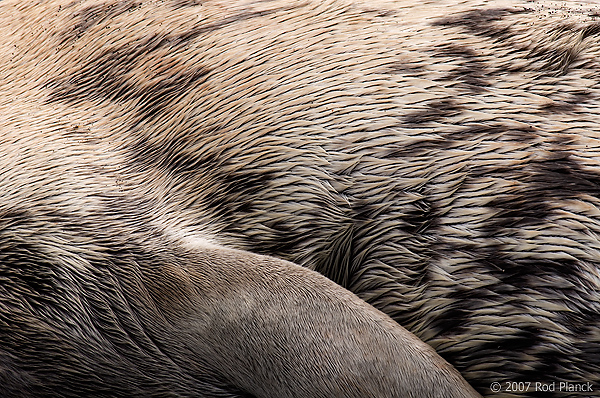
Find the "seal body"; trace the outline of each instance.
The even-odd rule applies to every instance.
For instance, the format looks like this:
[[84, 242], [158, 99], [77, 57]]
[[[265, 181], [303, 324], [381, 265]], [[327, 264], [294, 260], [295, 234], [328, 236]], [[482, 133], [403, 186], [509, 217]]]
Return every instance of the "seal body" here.
[[[161, 1], [1, 2], [0, 127], [0, 372], [0, 391], [9, 396], [94, 394], [98, 396], [160, 394], [179, 396], [282, 396], [284, 387], [297, 396], [320, 396], [322, 390], [350, 394], [347, 381], [319, 383], [344, 369], [343, 355], [358, 347], [385, 351], [393, 365], [403, 355], [416, 365], [421, 351], [432, 370], [439, 361], [414, 335], [437, 351], [481, 394], [497, 397], [563, 395], [569, 391], [548, 390], [563, 383], [600, 390], [600, 222], [599, 9], [594, 3], [449, 1]], [[337, 363], [332, 373], [308, 373], [306, 391], [299, 388], [300, 374], [290, 371], [286, 347], [306, 352], [306, 370], [313, 352], [332, 352], [314, 361]], [[231, 358], [257, 358], [274, 332], [283, 351], [267, 352], [266, 358], [285, 358], [271, 374], [269, 362], [235, 362]], [[387, 369], [383, 364], [365, 366], [363, 350], [346, 365], [369, 369], [362, 380]], [[389, 396], [390, 390], [358, 386], [355, 396]], [[449, 389], [463, 384], [451, 368], [440, 379]], [[368, 329], [376, 337], [353, 346], [351, 335]], [[320, 303], [330, 301], [325, 318], [311, 319]], [[327, 323], [346, 331], [330, 343]], [[394, 344], [414, 351], [387, 351]], [[378, 384], [403, 385], [391, 377]], [[257, 334], [243, 332], [243, 319]], [[414, 334], [392, 324], [377, 309]], [[303, 333], [308, 342], [292, 344]], [[293, 333], [285, 328], [301, 319]], [[345, 288], [372, 306], [364, 306]], [[530, 383], [526, 391], [512, 383]]]

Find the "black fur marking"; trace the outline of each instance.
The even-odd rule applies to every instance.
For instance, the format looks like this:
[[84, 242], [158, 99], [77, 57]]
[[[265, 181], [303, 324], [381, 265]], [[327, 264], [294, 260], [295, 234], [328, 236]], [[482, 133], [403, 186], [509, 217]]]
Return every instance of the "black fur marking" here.
[[542, 225], [547, 224], [549, 214], [555, 209], [559, 209], [565, 200], [581, 198], [582, 194], [600, 198], [600, 174], [582, 169], [576, 162], [572, 160], [567, 152], [555, 152], [553, 156], [537, 161], [532, 161], [521, 169], [499, 170], [482, 170], [474, 174], [489, 177], [496, 177], [515, 181], [517, 190], [509, 194], [499, 194], [487, 204], [496, 214], [483, 231], [489, 237], [500, 236], [520, 227]]
[[424, 75], [428, 72], [425, 68], [420, 65], [416, 65], [399, 61], [391, 63], [387, 67], [387, 73], [394, 74], [398, 74], [403, 76], [412, 77], [419, 77]]
[[[532, 163], [520, 170], [489, 170], [484, 172], [486, 176], [502, 178], [515, 181], [518, 190], [509, 194], [499, 194], [487, 204], [495, 214], [481, 231], [484, 238], [493, 240], [497, 238], [509, 237], [525, 227], [542, 227], [553, 224], [547, 220], [555, 210], [560, 209], [565, 200], [581, 199], [584, 194], [600, 198], [600, 174], [582, 169], [565, 153], [558, 152], [552, 157]], [[473, 252], [478, 253], [482, 262], [506, 284], [520, 288], [539, 285], [533, 280], [543, 275], [555, 275], [575, 286], [581, 284], [584, 279], [579, 274], [578, 263], [537, 257], [527, 258], [520, 257], [514, 258], [509, 250], [505, 250], [500, 246], [488, 246], [485, 250], [472, 248]]]
[[176, 9], [181, 8], [199, 6], [197, 5], [202, 5], [202, 1], [198, 0], [173, 0], [171, 3], [172, 7]]
[[[441, 314], [432, 320], [427, 326], [429, 331], [435, 331], [438, 336], [442, 336], [446, 335], [451, 336], [470, 319], [474, 310], [479, 307], [471, 305], [475, 300], [472, 297], [472, 295], [466, 295], [470, 298], [460, 301], [454, 301], [446, 306]], [[416, 318], [412, 317], [411, 321], [419, 321]]]
[[[531, 12], [529, 9], [498, 8], [497, 9], [469, 11], [441, 19], [433, 23], [434, 26], [445, 26], [462, 28], [466, 32], [478, 36], [492, 39], [496, 45], [510, 49], [512, 53], [520, 53], [522, 58], [530, 61], [525, 64], [512, 65], [510, 61], [497, 73], [518, 73], [531, 71], [536, 72], [544, 71], [558, 76], [567, 74], [571, 69], [580, 56], [578, 46], [561, 44], [543, 46], [534, 44], [526, 45], [515, 41], [515, 37], [527, 32], [517, 26], [497, 24], [509, 15]], [[557, 29], [560, 32], [570, 32], [575, 40], [581, 40], [593, 35], [597, 35], [600, 31], [600, 23], [592, 23], [581, 27], [574, 27], [570, 25], [565, 25]], [[580, 37], [576, 36], [577, 31], [581, 33]], [[584, 67], [592, 68], [591, 64]], [[497, 63], [502, 64], [502, 59]], [[477, 78], [482, 77], [475, 74]]]
[[[265, 220], [264, 225], [272, 235], [278, 239], [262, 241], [260, 245], [256, 245], [251, 249], [258, 254], [271, 255], [290, 261], [294, 261], [293, 257], [301, 243], [306, 240], [306, 236], [300, 234], [292, 228], [289, 224], [277, 221], [269, 220]], [[242, 240], [245, 236], [245, 229], [243, 225], [234, 225], [233, 230]], [[323, 270], [324, 265], [320, 265]]]
[[188, 71], [175, 73], [162, 78], [153, 86], [151, 90], [145, 90], [138, 94], [138, 98], [140, 98], [139, 104], [137, 111], [142, 120], [152, 120], [162, 113], [166, 104], [171, 104], [176, 102], [177, 98], [188, 93], [199, 85], [206, 81], [209, 70], [203, 67], [199, 67]]
[[20, 237], [16, 227], [23, 224], [33, 224], [33, 215], [24, 210], [11, 210], [0, 214], [0, 280], [3, 287], [15, 289], [15, 295], [20, 296], [24, 293], [33, 293], [24, 297], [31, 297], [35, 302], [29, 301], [29, 304], [37, 308], [42, 308], [51, 302], [55, 302], [54, 298], [57, 287], [57, 278], [53, 264], [45, 260], [47, 256], [38, 245]]
[[592, 102], [595, 98], [591, 91], [583, 90], [578, 91], [570, 92], [570, 96], [567, 100], [553, 101], [543, 105], [540, 108], [540, 110], [550, 113], [569, 113], [578, 110], [580, 106], [584, 105], [589, 102]]
[[[449, 299], [450, 304], [444, 307], [444, 315], [434, 318], [429, 327], [438, 333], [438, 337], [447, 336], [451, 336], [458, 332], [459, 328], [463, 327], [477, 310], [486, 306], [486, 303], [495, 302], [496, 293], [483, 288], [477, 289], [469, 289], [459, 284], [443, 297]], [[477, 245], [466, 245], [468, 246], [456, 247], [452, 246], [448, 247], [440, 247], [441, 252], [447, 249], [449, 254], [455, 251], [469, 251], [471, 247], [475, 248]], [[436, 250], [432, 257], [437, 256], [438, 251]], [[425, 268], [424, 273], [429, 272]]]
[[496, 140], [507, 141], [532, 142], [540, 137], [536, 134], [536, 128], [524, 126], [522, 129], [504, 125], [500, 123], [494, 123], [492, 124], [472, 124], [465, 126], [465, 128], [455, 132], [442, 134], [449, 139], [467, 141], [471, 141], [476, 139], [497, 136]]
[[446, 43], [439, 46], [433, 50], [433, 57], [448, 57], [461, 60], [462, 61], [457, 68], [450, 72], [443, 80], [446, 81], [455, 81], [459, 83], [457, 87], [464, 88], [473, 93], [482, 93], [490, 84], [488, 77], [492, 74], [487, 66], [486, 62], [482, 61], [473, 48], [450, 43]]
[[371, 200], [362, 198], [358, 199], [355, 198], [351, 203], [352, 207], [351, 207], [353, 219], [362, 222], [369, 221], [378, 216], [376, 215], [382, 211], [381, 204]]
[[[563, 347], [548, 342], [556, 338], [553, 334], [545, 334], [544, 328], [531, 325], [512, 325], [501, 322], [487, 325], [489, 333], [498, 328], [494, 338], [480, 344], [467, 348], [445, 350], [442, 355], [460, 370], [479, 369], [482, 363], [489, 364], [489, 360], [502, 351], [502, 380], [497, 376], [497, 382], [516, 381], [541, 381], [541, 374], [546, 383], [562, 377], [574, 377], [573, 369], [583, 370], [586, 366], [571, 366], [577, 359], [579, 351], [571, 339], [565, 338]], [[526, 314], [531, 313], [531, 308], [517, 300], [503, 300], [527, 292], [533, 296], [537, 290], [541, 297], [551, 297], [557, 300], [578, 297], [578, 291], [549, 286], [545, 292], [543, 275], [551, 275], [555, 281], [577, 268], [575, 263], [546, 261], [542, 258], [538, 261], [523, 261], [519, 259], [514, 261], [499, 261], [497, 265], [505, 267], [504, 271], [492, 269], [487, 270], [501, 279], [499, 283], [472, 290], [461, 291], [459, 286], [448, 296], [455, 305], [443, 316], [434, 320], [430, 327], [440, 332], [439, 339], [446, 335], [451, 336], [470, 324], [472, 315], [487, 308], [493, 309], [495, 305], [502, 305], [504, 310], [517, 314], [521, 313]], [[600, 314], [587, 310], [581, 301], [572, 306], [575, 319], [592, 326]], [[579, 336], [572, 319], [556, 318], [552, 320], [561, 324], [562, 328]], [[487, 386], [482, 379], [474, 378], [471, 382], [474, 387], [480, 391], [486, 391]], [[523, 355], [533, 358], [537, 358], [535, 367], [522, 367]], [[587, 342], [582, 345], [587, 352], [600, 349], [597, 343]], [[499, 254], [489, 247], [490, 253], [488, 260], [495, 261]], [[573, 357], [565, 358], [564, 351], [573, 352]], [[595, 364], [587, 365], [592, 375]], [[501, 330], [506, 326], [512, 327], [514, 331]], [[595, 356], [587, 354], [582, 357], [588, 360]], [[486, 266], [485, 261], [480, 259], [481, 265]], [[473, 249], [478, 249], [480, 245], [474, 245]], [[474, 272], [486, 272], [482, 269]], [[526, 396], [538, 396], [533, 393]], [[492, 367], [487, 371], [494, 372]]]
[[[186, 151], [186, 145], [192, 145], [179, 137], [159, 145], [150, 143], [144, 138], [129, 147], [133, 162], [143, 168], [151, 164], [178, 178], [193, 178], [200, 175], [204, 182], [204, 186], [209, 187], [201, 192], [196, 192], [197, 201], [205, 205], [207, 210], [211, 212], [211, 216], [230, 224], [235, 219], [234, 214], [251, 212], [255, 198], [260, 191], [267, 189], [269, 185], [279, 174], [266, 172], [248, 166], [243, 168], [235, 166], [235, 161], [230, 159], [226, 153], [219, 155]], [[239, 232], [237, 227], [233, 226], [227, 231], [235, 234]]]
[[[532, 190], [544, 192], [548, 201], [571, 199], [577, 198], [581, 194], [585, 194], [600, 198], [600, 174], [592, 171], [584, 170], [573, 160], [568, 152], [554, 152], [553, 155], [532, 164], [533, 166], [533, 172], [525, 178], [526, 185], [530, 185]], [[528, 195], [533, 192], [527, 192]]]
[[[239, 218], [239, 213], [247, 213], [252, 210], [254, 201], [257, 197], [258, 192], [267, 189], [272, 181], [276, 178], [277, 174], [249, 168], [245, 169], [240, 169], [230, 173], [217, 173], [215, 178], [217, 185], [204, 199], [209, 209], [214, 209], [218, 218], [235, 220]], [[238, 228], [233, 225], [231, 230], [234, 234]], [[245, 226], [241, 226], [240, 232], [245, 230]], [[204, 167], [211, 167], [211, 165], [205, 165]]]
[[370, 8], [361, 10], [362, 15], [372, 15], [375, 17], [380, 17], [378, 18], [392, 16], [397, 14], [397, 12], [393, 10], [389, 9], [381, 9]]
[[[443, 297], [453, 304], [428, 324], [428, 330], [437, 332], [436, 341], [443, 341], [445, 335], [452, 336], [473, 323], [473, 316], [487, 308], [493, 310], [497, 306], [505, 313], [532, 314], [532, 307], [517, 298], [521, 294], [542, 300], [546, 298], [564, 305], [571, 310], [546, 316], [549, 321], [556, 323], [560, 329], [575, 336], [594, 335], [591, 329], [600, 315], [598, 308], [589, 305], [598, 289], [583, 273], [584, 259], [557, 259], [553, 253], [515, 251], [514, 247], [509, 245], [512, 239], [518, 239], [523, 229], [544, 229], [554, 226], [551, 216], [554, 212], [562, 209], [565, 201], [575, 199], [584, 200], [587, 195], [600, 198], [600, 173], [582, 168], [566, 151], [557, 151], [544, 159], [532, 160], [512, 169], [472, 168], [464, 186], [468, 186], [471, 178], [495, 178], [515, 181], [511, 191], [498, 192], [487, 204], [491, 217], [481, 229], [472, 230], [478, 239], [461, 243], [442, 243], [435, 246], [434, 256], [454, 257], [458, 255], [469, 263], [468, 271], [470, 275], [491, 275], [495, 277], [476, 289], [468, 289], [458, 284]], [[535, 327], [535, 319], [523, 325], [505, 323], [499, 318], [496, 324], [487, 325], [491, 334], [498, 327], [489, 342], [455, 350], [450, 347], [441, 354], [463, 372], [478, 369], [500, 350], [504, 353], [502, 357], [502, 372], [507, 381], [539, 381], [542, 373], [546, 382], [570, 375], [574, 378], [585, 376], [572, 374], [574, 369], [594, 374], [600, 347], [596, 338], [590, 337], [589, 341], [578, 345], [572, 338], [564, 338], [564, 346], [557, 346], [551, 331]], [[522, 367], [523, 355], [536, 359], [536, 368]], [[489, 386], [475, 377], [470, 381], [475, 388], [485, 392]], [[557, 143], [563, 142], [566, 147], [570, 141], [569, 136], [557, 136]], [[579, 357], [593, 365], [572, 365]], [[500, 331], [506, 326], [514, 328], [512, 332]], [[564, 352], [571, 352], [572, 356], [565, 357]], [[581, 244], [574, 242], [575, 247]]]
[[[537, 258], [533, 256], [529, 258], [517, 257], [501, 246], [487, 246], [486, 248], [478, 250], [481, 257], [480, 262], [489, 269], [489, 273], [495, 275], [502, 283], [489, 288], [498, 294], [509, 293], [513, 294], [524, 289], [540, 289], [542, 285], [540, 281], [541, 277], [549, 277], [560, 278], [567, 287], [563, 288], [565, 297], [570, 297], [569, 291], [577, 291], [577, 286], [581, 286], [581, 277], [579, 274], [579, 265], [577, 261], [565, 260], [558, 261], [548, 258]], [[556, 297], [556, 292], [561, 289], [554, 288], [554, 294]]]
[[149, 164], [153, 165], [169, 174], [177, 176], [187, 176], [188, 174], [203, 170], [209, 165], [216, 167], [220, 166], [214, 156], [199, 153], [195, 154], [185, 150], [186, 146], [191, 145], [191, 143], [183, 138], [170, 140], [164, 142], [160, 145], [149, 142], [147, 138], [141, 138], [129, 146], [133, 161], [144, 167]]
[[[206, 66], [182, 67], [180, 71], [170, 73], [170, 69], [157, 71], [156, 75], [150, 77], [156, 83], [150, 88], [144, 88], [131, 77], [126, 76], [128, 72], [137, 68], [139, 62], [152, 57], [152, 53], [169, 46], [174, 51], [202, 35], [225, 27], [238, 22], [242, 22], [254, 18], [302, 7], [302, 5], [281, 7], [269, 10], [240, 13], [212, 23], [198, 23], [196, 27], [183, 34], [162, 36], [152, 35], [142, 40], [118, 47], [110, 47], [97, 57], [85, 61], [82, 67], [75, 73], [55, 81], [49, 82], [48, 86], [52, 89], [51, 100], [76, 103], [85, 100], [107, 100], [117, 102], [137, 101], [138, 122], [153, 120], [180, 97], [205, 82], [210, 71]], [[89, 8], [81, 12], [82, 23], [78, 24], [74, 30], [78, 36], [95, 24], [137, 7], [137, 3], [123, 2], [112, 6], [103, 4]]]
[[586, 24], [582, 26], [573, 24], [565, 24], [561, 25], [554, 29], [555, 31], [562, 32], [568, 32], [581, 33], [581, 39], [583, 40], [589, 37], [594, 36], [600, 34], [600, 22], [591, 22], [593, 23]]
[[347, 224], [349, 225], [340, 227], [329, 240], [330, 244], [320, 252], [320, 258], [317, 259], [314, 270], [326, 276], [345, 288], [350, 287], [351, 276], [356, 274], [358, 269], [354, 251], [354, 224]]
[[[579, 54], [575, 47], [564, 47], [554, 48], [542, 47], [531, 50], [527, 57], [533, 61], [532, 63], [536, 61], [543, 63], [538, 69], [548, 71], [555, 72], [559, 75], [566, 75], [574, 63], [578, 58]], [[520, 68], [515, 68], [514, 71], [519, 72]], [[532, 69], [531, 65], [528, 69]]]
[[506, 27], [499, 27], [496, 22], [501, 21], [509, 15], [529, 12], [529, 10], [521, 9], [523, 10], [508, 8], [496, 8], [494, 9], [476, 9], [460, 13], [452, 16], [446, 17], [432, 23], [433, 26], [445, 26], [462, 28], [469, 33], [479, 36], [487, 37], [499, 41], [504, 41], [512, 37], [512, 33], [510, 29]]
[[[143, 3], [130, 0], [124, 0], [119, 2], [109, 3], [103, 3], [85, 8], [75, 14], [79, 21], [65, 36], [64, 41], [77, 40], [91, 27], [127, 12], [131, 12], [140, 7]], [[168, 38], [169, 42], [173, 45], [184, 45], [203, 34], [216, 31], [231, 25], [235, 23], [247, 21], [254, 18], [270, 15], [275, 13], [293, 10], [306, 6], [309, 3], [302, 3], [297, 5], [293, 5], [258, 11], [244, 11], [211, 23], [198, 22], [196, 27], [185, 33], [178, 35], [174, 35]], [[171, 5], [175, 8], [180, 8], [200, 5], [203, 3], [198, 0], [173, 0]]]
[[[433, 226], [438, 216], [435, 208], [433, 204], [425, 198], [403, 205], [402, 210], [402, 216], [397, 218], [398, 223], [397, 227], [407, 233], [413, 235], [425, 233], [427, 229]], [[353, 198], [351, 205], [352, 218], [355, 222], [355, 226], [361, 225], [379, 219], [389, 211], [385, 204], [368, 199], [359, 199]], [[420, 189], [413, 193], [421, 193], [422, 189]]]
[[78, 71], [70, 76], [65, 76], [62, 80], [50, 83], [52, 89], [51, 100], [76, 103], [85, 100], [107, 100], [115, 102], [136, 101], [136, 110], [140, 121], [153, 120], [165, 109], [179, 97], [206, 81], [209, 70], [202, 66], [191, 68], [183, 68], [179, 71], [173, 73], [168, 70], [159, 70], [151, 79], [156, 83], [150, 88], [145, 88], [138, 84], [131, 78], [127, 76], [127, 72], [136, 68], [136, 64], [160, 48], [169, 45], [170, 41], [165, 37], [151, 36], [139, 43], [126, 46], [108, 49], [96, 58], [86, 61]]
[[406, 215], [403, 219], [407, 225], [402, 228], [411, 235], [421, 234], [426, 233], [428, 229], [435, 226], [435, 222], [438, 218], [438, 215], [432, 202], [431, 202], [425, 198], [412, 203], [411, 209], [408, 210]]
[[428, 101], [426, 110], [411, 112], [404, 116], [404, 122], [410, 125], [418, 125], [427, 123], [440, 121], [446, 118], [458, 115], [461, 113], [462, 107], [454, 101], [449, 99], [442, 100]]

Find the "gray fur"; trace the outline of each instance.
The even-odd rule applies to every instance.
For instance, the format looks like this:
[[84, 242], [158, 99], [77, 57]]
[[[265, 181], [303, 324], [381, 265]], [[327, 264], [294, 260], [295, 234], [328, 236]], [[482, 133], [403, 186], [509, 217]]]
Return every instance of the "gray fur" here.
[[[453, 367], [482, 395], [498, 397], [551, 396], [545, 391], [507, 392], [505, 382], [590, 383], [600, 391], [600, 248], [599, 89], [600, 13], [593, 3], [446, 1], [175, 1], [0, 3], [0, 80], [0, 390], [5, 395], [77, 395], [89, 391], [99, 396], [244, 396], [455, 396], [473, 393]], [[499, 394], [489, 390], [493, 381], [502, 385]]]

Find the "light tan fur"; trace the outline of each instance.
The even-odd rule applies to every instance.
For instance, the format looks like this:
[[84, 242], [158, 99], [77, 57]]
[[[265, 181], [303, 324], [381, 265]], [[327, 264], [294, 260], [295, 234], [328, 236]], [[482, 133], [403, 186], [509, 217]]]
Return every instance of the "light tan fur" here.
[[[98, 396], [415, 397], [479, 396], [453, 366], [482, 394], [498, 397], [535, 396], [536, 391], [510, 392], [504, 383], [513, 381], [593, 383], [599, 390], [600, 230], [598, 87], [598, 8], [592, 3], [484, 1], [123, 1], [0, 2], [0, 279], [0, 391], [7, 396], [76, 396], [87, 392]], [[502, 383], [498, 395], [489, 389], [492, 382]]]

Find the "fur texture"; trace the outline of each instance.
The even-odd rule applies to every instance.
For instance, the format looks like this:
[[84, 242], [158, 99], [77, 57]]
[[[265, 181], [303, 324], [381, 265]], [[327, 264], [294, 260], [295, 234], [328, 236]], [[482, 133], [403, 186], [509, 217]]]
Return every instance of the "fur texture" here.
[[[593, 3], [486, 1], [127, 1], [1, 1], [0, 6], [0, 334], [0, 390], [4, 395], [51, 394], [141, 395], [276, 396], [283, 385], [298, 396], [322, 394], [297, 390], [303, 381], [316, 390], [324, 374], [308, 370], [308, 381], [277, 360], [269, 376], [269, 362], [233, 360], [249, 341], [248, 358], [280, 332], [282, 352], [306, 331], [308, 349], [298, 363], [323, 365], [336, 356], [311, 356], [334, 347], [320, 343], [330, 323], [342, 325], [340, 354], [352, 347], [368, 347], [397, 362], [399, 353], [384, 346], [396, 342], [430, 353], [380, 314], [314, 273], [294, 266], [287, 261], [315, 270], [391, 317], [447, 359], [480, 394], [498, 397], [594, 396], [600, 389], [600, 66], [600, 10]], [[245, 296], [275, 318], [253, 317], [248, 330], [237, 323], [234, 336], [201, 323], [232, 327], [224, 319], [246, 305]], [[366, 377], [338, 396], [390, 396], [384, 379], [379, 393], [360, 390]], [[558, 392], [559, 382], [592, 383], [593, 392]], [[256, 262], [300, 276], [278, 284], [267, 266], [256, 272]], [[333, 302], [312, 333], [310, 326], [320, 300]], [[382, 341], [351, 342], [353, 333], [368, 330]], [[532, 382], [528, 391], [508, 392], [506, 382]], [[441, 377], [446, 386], [460, 386], [451, 369]], [[557, 385], [554, 393], [535, 389], [535, 382]], [[494, 381], [502, 386], [497, 394], [489, 389]]]

